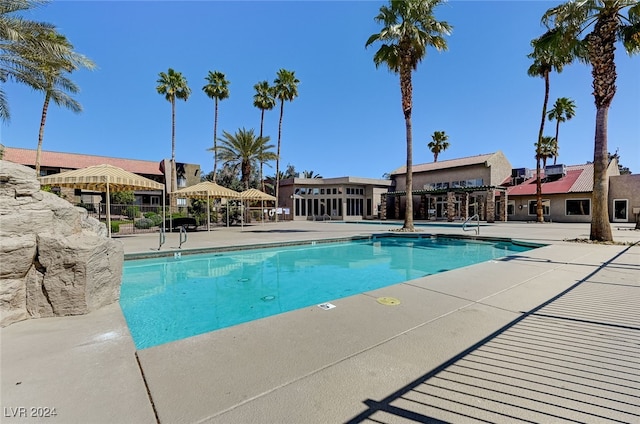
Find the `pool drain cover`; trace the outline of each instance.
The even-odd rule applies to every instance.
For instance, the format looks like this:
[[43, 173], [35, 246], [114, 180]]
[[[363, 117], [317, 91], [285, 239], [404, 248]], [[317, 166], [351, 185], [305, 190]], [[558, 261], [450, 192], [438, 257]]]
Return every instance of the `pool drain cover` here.
[[395, 306], [400, 304], [400, 300], [395, 298], [389, 297], [381, 297], [377, 299], [377, 302], [383, 305], [391, 306]]

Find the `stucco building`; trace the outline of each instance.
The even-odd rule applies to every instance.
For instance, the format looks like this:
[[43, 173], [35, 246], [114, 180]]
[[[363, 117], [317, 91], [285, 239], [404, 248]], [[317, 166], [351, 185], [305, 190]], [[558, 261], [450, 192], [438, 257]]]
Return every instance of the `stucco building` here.
[[381, 195], [389, 190], [391, 184], [391, 180], [351, 177], [340, 177], [336, 178], [291, 178], [280, 181], [279, 198], [278, 205], [281, 209], [285, 219], [302, 220], [350, 220], [377, 219], [379, 215]]
[[[446, 219], [450, 221], [457, 219], [465, 219], [476, 214], [483, 220], [491, 222], [495, 220], [507, 220], [504, 206], [506, 186], [510, 181], [512, 170], [511, 164], [502, 152], [493, 153], [423, 164], [413, 165], [413, 193], [410, 197], [413, 205], [415, 219]], [[400, 219], [404, 217], [408, 197], [406, 191], [406, 165], [391, 172], [392, 190], [383, 196], [383, 219]]]

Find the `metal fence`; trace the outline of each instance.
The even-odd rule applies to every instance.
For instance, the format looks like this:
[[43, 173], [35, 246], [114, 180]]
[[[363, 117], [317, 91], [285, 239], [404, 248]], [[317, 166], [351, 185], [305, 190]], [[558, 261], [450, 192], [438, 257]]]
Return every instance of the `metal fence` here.
[[[110, 204], [112, 233], [121, 235], [158, 232], [162, 225], [162, 206], [156, 205]], [[244, 223], [241, 214], [243, 209], [237, 206], [231, 206], [228, 211], [226, 207], [212, 208], [209, 214], [210, 226], [230, 226], [253, 224], [275, 220], [275, 211], [271, 208], [249, 207], [244, 209]], [[192, 208], [184, 206], [165, 206], [165, 216], [167, 221], [172, 217], [188, 217], [195, 218], [198, 228], [207, 228], [207, 216], [206, 209], [195, 212]], [[88, 210], [89, 215], [106, 224], [106, 213], [107, 205], [103, 203], [80, 203], [75, 205]], [[277, 219], [283, 221], [293, 218], [289, 215], [279, 214]]]

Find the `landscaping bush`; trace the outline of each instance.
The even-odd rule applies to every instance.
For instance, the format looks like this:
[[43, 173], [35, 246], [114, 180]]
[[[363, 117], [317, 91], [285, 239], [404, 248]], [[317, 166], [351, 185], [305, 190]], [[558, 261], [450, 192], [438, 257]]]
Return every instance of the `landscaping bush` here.
[[143, 214], [144, 218], [151, 220], [153, 223], [152, 227], [153, 226], [160, 226], [162, 223], [162, 216], [154, 212], [147, 212]]
[[130, 219], [134, 219], [139, 217], [140, 215], [140, 210], [139, 206], [127, 206], [125, 210], [125, 216], [126, 216]]
[[134, 222], [134, 224], [135, 228], [140, 229], [148, 229], [153, 227], [157, 225], [158, 224], [154, 224], [154, 221], [148, 218], [142, 218]]
[[120, 223], [118, 222], [111, 222], [111, 233], [118, 233], [120, 230]]

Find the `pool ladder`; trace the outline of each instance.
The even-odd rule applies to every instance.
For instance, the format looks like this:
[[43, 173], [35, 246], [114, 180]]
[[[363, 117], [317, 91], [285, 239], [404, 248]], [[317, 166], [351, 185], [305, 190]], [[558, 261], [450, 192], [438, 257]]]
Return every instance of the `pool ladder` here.
[[[462, 227], [463, 231], [475, 231], [477, 236], [478, 234], [479, 236], [480, 227], [479, 220], [479, 216], [480, 215], [476, 214], [467, 219], [463, 224]], [[475, 218], [477, 222], [476, 228], [467, 228], [467, 224], [471, 222]]]
[[180, 238], [179, 243], [180, 241], [179, 248], [181, 248], [182, 244], [186, 242], [187, 240], [187, 234], [186, 229], [184, 226], [180, 226]]
[[162, 246], [166, 241], [166, 235], [165, 230], [164, 228], [160, 228], [159, 235], [159, 244], [158, 251], [161, 250]]

